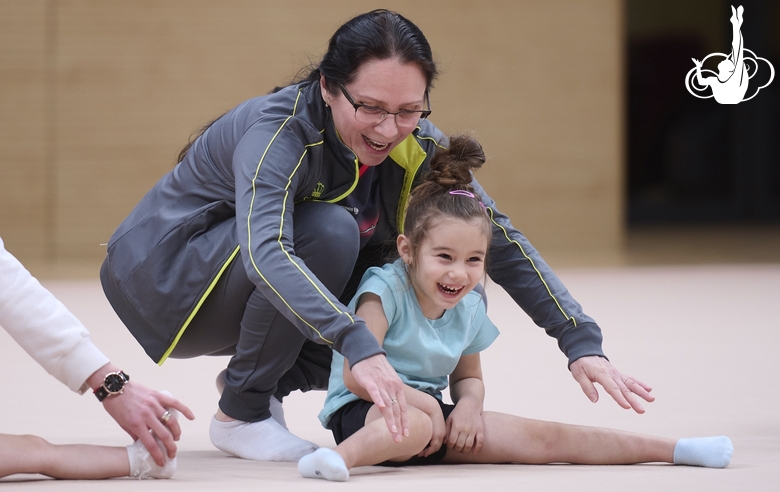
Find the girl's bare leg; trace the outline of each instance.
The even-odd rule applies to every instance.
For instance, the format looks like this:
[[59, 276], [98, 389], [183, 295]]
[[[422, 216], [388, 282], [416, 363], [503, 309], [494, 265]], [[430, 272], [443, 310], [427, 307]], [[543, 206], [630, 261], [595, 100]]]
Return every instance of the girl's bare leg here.
[[393, 436], [389, 433], [383, 418], [376, 406], [372, 406], [366, 417], [366, 425], [360, 430], [338, 445], [335, 450], [343, 459], [348, 468], [372, 465], [386, 461], [406, 461], [421, 452], [431, 439], [432, 426], [429, 416], [420, 410], [410, 405], [408, 409], [408, 415], [410, 435], [398, 443], [393, 440]]
[[628, 464], [648, 462], [674, 462], [675, 440], [637, 434], [611, 429], [573, 425], [529, 419], [495, 412], [483, 412], [484, 442], [479, 454], [464, 453], [448, 450], [443, 462], [456, 463], [506, 463], [510, 462], [532, 464], [557, 463], [592, 464]]
[[129, 476], [130, 467], [126, 448], [88, 445], [54, 445], [37, 436], [25, 435], [20, 436], [0, 434], [0, 477], [21, 473], [41, 474], [60, 479], [100, 479]]
[[302, 458], [298, 465], [300, 473], [307, 478], [321, 478], [337, 481], [346, 481], [349, 477], [348, 470], [354, 467], [372, 465], [386, 461], [405, 461], [420, 453], [431, 440], [432, 426], [430, 416], [409, 404], [407, 414], [410, 434], [399, 443], [395, 442], [392, 435], [388, 430], [380, 411], [373, 405], [366, 416], [366, 425], [357, 432], [341, 443], [334, 449], [321, 448]]

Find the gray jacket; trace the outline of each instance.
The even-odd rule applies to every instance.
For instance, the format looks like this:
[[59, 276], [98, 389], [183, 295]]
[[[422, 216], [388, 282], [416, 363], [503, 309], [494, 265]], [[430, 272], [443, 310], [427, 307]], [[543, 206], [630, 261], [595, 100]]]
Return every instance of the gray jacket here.
[[[244, 102], [218, 119], [191, 147], [183, 160], [151, 189], [111, 237], [101, 275], [107, 297], [119, 315], [153, 360], [163, 363], [230, 262], [241, 259], [249, 277], [266, 298], [308, 338], [331, 346], [353, 363], [383, 351], [360, 318], [329, 292], [294, 253], [292, 217], [295, 204], [308, 200], [337, 202], [352, 192], [358, 181], [357, 156], [338, 138], [328, 108], [323, 104], [318, 85], [304, 83]], [[601, 355], [601, 333], [522, 234], [516, 230], [476, 182], [494, 223], [488, 272], [549, 335], [555, 337], [570, 363], [584, 355]], [[380, 219], [373, 237], [361, 251], [358, 269], [380, 263], [382, 246], [403, 230], [403, 207], [414, 183], [426, 169], [437, 148], [447, 145], [446, 137], [431, 123], [425, 120], [378, 168], [381, 182]]]

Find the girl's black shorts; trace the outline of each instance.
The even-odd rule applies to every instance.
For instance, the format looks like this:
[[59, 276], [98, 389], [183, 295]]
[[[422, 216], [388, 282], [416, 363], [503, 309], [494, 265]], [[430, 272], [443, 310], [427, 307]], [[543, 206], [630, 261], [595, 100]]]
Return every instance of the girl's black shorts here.
[[[339, 444], [346, 439], [359, 430], [364, 427], [367, 414], [373, 403], [361, 399], [349, 403], [343, 406], [334, 413], [330, 419], [329, 426], [334, 436], [336, 443]], [[403, 466], [426, 465], [439, 464], [446, 454], [447, 448], [444, 443], [439, 450], [432, 454], [426, 457], [415, 456], [408, 460], [403, 462], [395, 462], [387, 461], [379, 464], [383, 466]], [[437, 399], [442, 411], [445, 422], [454, 409], [454, 405], [444, 403]]]

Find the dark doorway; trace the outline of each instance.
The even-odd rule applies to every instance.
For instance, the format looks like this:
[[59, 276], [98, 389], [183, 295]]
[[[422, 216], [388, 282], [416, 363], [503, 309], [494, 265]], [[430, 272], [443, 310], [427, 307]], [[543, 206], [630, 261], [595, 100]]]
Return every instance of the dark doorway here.
[[[738, 104], [720, 104], [713, 99], [697, 99], [685, 87], [686, 74], [695, 66], [691, 58], [701, 60], [711, 53], [731, 53], [731, 3], [719, 0], [626, 0], [628, 81], [627, 218], [629, 226], [680, 223], [689, 224], [780, 223], [780, 76], [780, 1], [744, 0], [733, 6], [744, 5], [744, 22], [741, 28], [745, 47], [774, 65], [776, 79], [752, 99]], [[763, 64], [752, 81], [747, 95], [762, 77], [768, 78], [768, 68]], [[704, 67], [717, 71], [716, 62]]]

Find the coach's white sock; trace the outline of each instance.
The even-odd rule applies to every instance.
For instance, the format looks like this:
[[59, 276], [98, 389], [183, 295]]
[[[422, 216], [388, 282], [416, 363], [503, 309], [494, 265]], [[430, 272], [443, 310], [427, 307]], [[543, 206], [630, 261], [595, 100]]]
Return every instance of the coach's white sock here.
[[297, 461], [303, 456], [317, 450], [317, 445], [299, 438], [291, 433], [272, 418], [257, 422], [245, 422], [236, 420], [228, 422], [222, 422], [213, 417], [210, 426], [210, 438], [215, 447], [227, 453], [241, 458], [262, 461]]
[[733, 452], [733, 445], [730, 439], [725, 436], [715, 436], [717, 437], [694, 438], [684, 438], [679, 440], [675, 446], [674, 455], [674, 464], [720, 468], [724, 468], [728, 466]]
[[306, 478], [317, 478], [343, 482], [349, 480], [349, 472], [343, 459], [336, 451], [326, 448], [319, 448], [316, 451], [301, 458], [298, 463], [298, 469], [302, 476]]
[[[281, 401], [274, 396], [272, 396], [269, 403], [272, 418], [277, 421], [280, 425], [286, 429], [288, 429], [285, 419], [283, 406]], [[223, 369], [218, 375], [215, 382], [219, 394], [221, 395], [225, 386], [225, 378], [227, 373], [227, 369]]]

